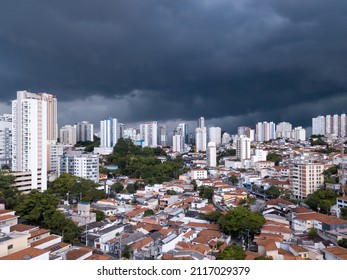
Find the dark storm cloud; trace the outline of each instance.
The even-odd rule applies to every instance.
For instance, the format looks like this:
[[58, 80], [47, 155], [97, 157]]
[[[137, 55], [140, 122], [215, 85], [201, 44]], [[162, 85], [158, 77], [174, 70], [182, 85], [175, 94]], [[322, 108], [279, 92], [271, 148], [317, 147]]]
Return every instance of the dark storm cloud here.
[[[190, 120], [203, 116], [224, 123], [232, 123], [267, 120], [280, 121], [284, 119], [305, 126], [310, 125], [310, 117], [323, 113], [341, 113], [346, 106], [346, 98], [341, 102], [333, 102], [345, 94], [347, 85], [347, 2], [315, 0], [300, 1], [248, 0], [142, 1], [129, 0], [125, 1], [84, 1], [80, 0], [42, 1], [25, 0], [3, 3], [0, 12], [0, 76], [1, 102], [13, 99], [17, 90], [45, 91], [55, 93], [58, 97], [61, 110], [65, 112], [64, 121], [78, 121], [72, 111], [83, 98], [84, 109], [80, 116], [91, 118], [91, 112], [96, 112], [94, 118], [112, 114], [125, 121], [185, 119]], [[322, 101], [331, 101], [321, 108]], [[326, 106], [334, 104], [329, 111]], [[83, 115], [87, 110], [89, 115]]]

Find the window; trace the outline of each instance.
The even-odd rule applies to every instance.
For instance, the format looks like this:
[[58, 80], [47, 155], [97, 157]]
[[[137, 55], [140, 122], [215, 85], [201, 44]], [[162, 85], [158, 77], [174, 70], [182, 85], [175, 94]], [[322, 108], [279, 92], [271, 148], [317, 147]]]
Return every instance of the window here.
[[13, 248], [13, 244], [9, 245], [8, 245], [7, 249], [9, 250]]

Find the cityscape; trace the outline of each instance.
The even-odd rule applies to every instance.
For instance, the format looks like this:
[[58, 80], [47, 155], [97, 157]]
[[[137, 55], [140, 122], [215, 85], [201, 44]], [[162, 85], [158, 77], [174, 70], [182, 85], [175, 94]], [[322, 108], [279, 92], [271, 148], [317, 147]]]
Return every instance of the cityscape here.
[[[347, 75], [347, 1], [288, 1], [258, 0], [112, 1], [44, 1], [26, 0], [20, 1], [3, 1], [0, 12], [0, 264], [14, 277], [26, 272], [27, 261], [18, 269], [11, 266], [11, 261], [34, 260], [48, 261], [45, 272], [62, 271], [81, 278], [80, 272], [89, 273], [84, 277], [107, 276], [140, 263], [146, 272], [167, 265], [159, 276], [180, 276], [163, 274], [169, 272], [193, 276], [252, 275], [278, 278], [283, 262], [294, 277], [305, 269], [312, 275], [308, 264], [303, 269], [298, 261], [292, 270], [290, 261], [314, 260], [321, 279], [325, 273], [340, 271], [331, 260], [347, 260]], [[112, 267], [89, 262], [88, 269], [78, 269], [78, 262], [71, 264], [65, 260], [109, 260]], [[285, 260], [270, 273], [266, 265], [257, 266], [252, 260]], [[184, 265], [169, 268], [173, 263], [160, 260], [176, 260]], [[48, 267], [58, 263], [65, 264], [64, 270]], [[245, 265], [231, 262], [221, 260], [245, 260]], [[63, 274], [55, 273], [53, 277], [64, 278]]]
[[271, 121], [256, 122], [253, 127], [241, 126], [234, 133], [225, 131], [220, 127], [209, 126], [204, 117], [197, 118], [196, 127], [190, 127], [185, 123], [179, 123], [172, 132], [156, 121], [145, 121], [137, 127], [129, 127], [113, 116], [100, 120], [99, 127], [87, 120], [58, 127], [58, 98], [53, 94], [18, 91], [16, 99], [12, 100], [12, 112], [0, 115], [0, 160], [1, 166], [0, 203], [0, 260], [27, 260], [31, 259], [52, 260], [110, 260], [114, 259], [155, 260], [185, 259], [190, 260], [246, 259], [293, 260], [334, 260], [347, 258], [347, 169], [346, 114], [312, 117], [312, 135], [306, 135], [306, 131], [302, 126], [295, 127], [289, 122], [275, 123]]

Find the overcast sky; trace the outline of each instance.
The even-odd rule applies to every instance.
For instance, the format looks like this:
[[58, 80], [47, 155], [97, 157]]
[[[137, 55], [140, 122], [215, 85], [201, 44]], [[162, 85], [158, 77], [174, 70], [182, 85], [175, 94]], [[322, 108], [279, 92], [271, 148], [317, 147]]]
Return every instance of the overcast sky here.
[[119, 0], [52, 0], [38, 1], [28, 0], [0, 1], [0, 114], [10, 111], [10, 100], [15, 99], [17, 90], [54, 93], [58, 99], [60, 125], [89, 120], [99, 127], [99, 121], [106, 116], [112, 116], [127, 124], [153, 120], [163, 123], [177, 123], [181, 120], [195, 123], [200, 116], [205, 116], [207, 125], [221, 126], [224, 130], [234, 133], [239, 125], [254, 126], [257, 121], [290, 121], [295, 125], [310, 126], [312, 117], [322, 114], [342, 114], [347, 106], [347, 0], [292, 0], [288, 1], [270, 0], [172, 0], [163, 1]]

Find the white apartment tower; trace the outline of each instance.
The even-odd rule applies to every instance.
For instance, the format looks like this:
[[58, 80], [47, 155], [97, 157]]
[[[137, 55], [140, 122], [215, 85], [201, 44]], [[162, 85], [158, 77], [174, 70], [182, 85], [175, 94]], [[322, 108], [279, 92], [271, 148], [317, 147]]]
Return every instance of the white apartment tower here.
[[52, 95], [44, 93], [37, 94], [24, 91], [17, 91], [17, 99], [12, 101], [12, 114], [13, 118], [12, 129], [13, 134], [12, 141], [12, 170], [16, 172], [31, 172], [32, 189], [38, 189], [41, 185], [41, 190], [44, 191], [47, 189], [47, 179], [48, 157], [47, 153], [48, 145], [55, 141], [54, 137], [56, 137], [55, 129], [56, 115], [54, 108], [56, 108], [56, 98]]
[[0, 167], [1, 169], [3, 165], [9, 165], [7, 166], [11, 167], [12, 155], [12, 115], [10, 114], [5, 114], [1, 116], [0, 117]]
[[207, 166], [210, 167], [216, 167], [217, 165], [217, 153], [216, 144], [213, 142], [209, 142], [208, 144], [206, 156], [207, 156]]
[[165, 125], [161, 125], [162, 126], [159, 126], [158, 140], [158, 144], [162, 147], [165, 147], [169, 145], [167, 128]]
[[76, 138], [76, 126], [68, 125], [64, 125], [60, 130], [60, 143], [64, 145], [74, 145], [77, 143]]
[[216, 146], [219, 146], [221, 143], [221, 128], [219, 127], [210, 127], [209, 130], [209, 142], [212, 142], [216, 144]]
[[240, 160], [249, 159], [251, 158], [251, 140], [245, 136], [243, 135], [236, 137], [236, 155]]
[[282, 123], [278, 123], [276, 127], [276, 138], [287, 138], [287, 139], [291, 138], [292, 128], [292, 124], [291, 124], [288, 122], [280, 122]]
[[272, 122], [260, 122], [256, 124], [256, 141], [260, 142], [267, 141], [271, 140], [276, 138], [276, 133], [275, 124]]
[[323, 116], [319, 116], [315, 118], [312, 118], [312, 134], [317, 135], [325, 135], [325, 117]]
[[79, 142], [84, 142], [89, 141], [93, 142], [94, 140], [94, 125], [92, 124], [88, 121], [83, 121], [76, 124], [76, 141]]
[[182, 148], [183, 139], [182, 135], [178, 134], [174, 134], [176, 135], [173, 135], [173, 144], [172, 148], [173, 152], [183, 153], [184, 151], [183, 146]]
[[156, 121], [151, 121], [153, 122], [146, 122], [140, 125], [140, 135], [142, 141], [143, 139], [143, 147], [157, 147], [157, 142], [158, 126]]
[[100, 147], [105, 148], [112, 148], [117, 144], [119, 137], [119, 131], [118, 120], [115, 118], [109, 117], [104, 120], [100, 121]]
[[332, 116], [330, 115], [323, 116], [319, 116], [314, 118], [312, 118], [312, 134], [317, 135], [325, 135], [332, 134], [338, 137], [346, 137], [347, 135], [347, 131], [346, 114], [342, 113], [344, 114], [338, 115], [336, 114]]
[[196, 150], [197, 152], [202, 151], [206, 151], [207, 142], [207, 138], [206, 127], [202, 128], [196, 128]]

